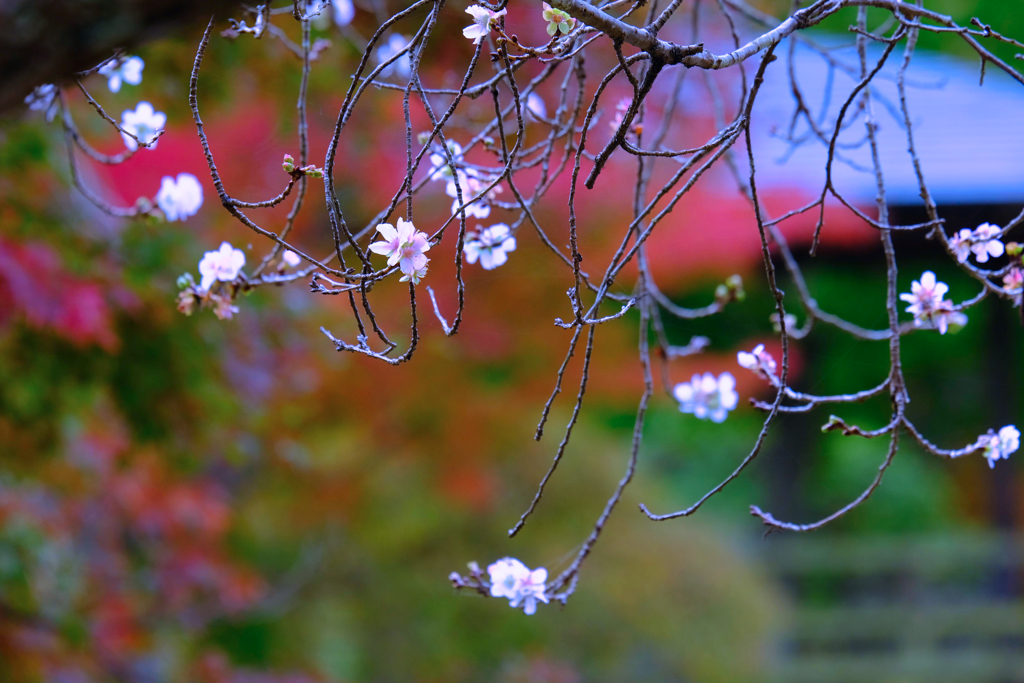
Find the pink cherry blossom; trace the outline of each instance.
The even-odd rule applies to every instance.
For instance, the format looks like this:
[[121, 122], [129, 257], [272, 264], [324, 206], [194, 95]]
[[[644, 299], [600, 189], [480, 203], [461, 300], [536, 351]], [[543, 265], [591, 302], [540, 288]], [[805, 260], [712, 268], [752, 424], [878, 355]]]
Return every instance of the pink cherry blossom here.
[[630, 98], [622, 98], [616, 103], [615, 115], [610, 122], [610, 127], [615, 133], [621, 125], [625, 114], [627, 112], [632, 101]]
[[966, 262], [970, 255], [971, 251], [972, 231], [969, 229], [963, 228], [950, 239], [950, 244], [953, 251], [957, 258], [958, 262], [962, 263]]
[[944, 335], [950, 325], [963, 326], [967, 321], [966, 315], [953, 309], [953, 303], [942, 299], [948, 291], [948, 286], [944, 283], [937, 281], [934, 273], [926, 270], [922, 275], [920, 280], [912, 283], [912, 292], [899, 295], [902, 300], [912, 304], [906, 308], [906, 312], [914, 316], [914, 325], [923, 328], [936, 328]]
[[1014, 266], [1003, 278], [1003, 287], [1009, 292], [1014, 293], [1018, 293], [1024, 290], [1024, 270]]
[[383, 240], [371, 244], [369, 248], [372, 252], [388, 256], [388, 266], [399, 265], [400, 270], [406, 275], [401, 281], [412, 280], [415, 284], [425, 275], [428, 259], [424, 253], [431, 248], [426, 233], [417, 231], [412, 222], [399, 217], [396, 228], [389, 224], [380, 224], [377, 229]]

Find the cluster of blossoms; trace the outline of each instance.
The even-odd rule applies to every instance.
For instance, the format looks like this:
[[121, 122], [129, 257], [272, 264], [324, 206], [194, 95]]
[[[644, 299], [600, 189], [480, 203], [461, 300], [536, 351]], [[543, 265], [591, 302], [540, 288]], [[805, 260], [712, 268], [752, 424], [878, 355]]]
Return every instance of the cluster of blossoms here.
[[178, 298], [178, 310], [187, 315], [191, 315], [197, 305], [201, 307], [211, 307], [219, 319], [230, 319], [239, 309], [232, 304], [233, 296], [229, 293], [221, 293], [213, 291], [213, 287], [216, 282], [233, 282], [238, 278], [246, 259], [243, 251], [235, 248], [228, 242], [222, 242], [218, 250], [206, 252], [199, 263], [200, 283], [196, 285], [190, 273], [185, 274], [177, 281], [182, 290]]
[[919, 281], [912, 281], [912, 292], [900, 294], [900, 299], [911, 304], [906, 308], [906, 312], [914, 316], [914, 326], [925, 328], [937, 328], [941, 334], [945, 334], [949, 327], [959, 328], [964, 326], [967, 322], [967, 316], [961, 312], [954, 310], [954, 303], [943, 299], [949, 288], [945, 283], [937, 281], [935, 274], [931, 271], [925, 271]]
[[526, 615], [535, 614], [538, 601], [548, 603], [549, 599], [545, 593], [545, 583], [547, 579], [547, 570], [542, 567], [532, 571], [517, 559], [506, 557], [488, 566], [490, 581], [490, 593], [493, 597], [509, 599], [510, 606], [517, 609], [522, 608]]
[[1000, 459], [1007, 459], [1009, 455], [1017, 451], [1020, 445], [1020, 432], [1014, 425], [1008, 425], [1000, 429], [998, 433], [990, 433], [979, 438], [979, 445], [984, 446], [984, 456], [988, 461], [990, 468], [994, 467], [996, 461]]
[[[210, 287], [217, 281], [233, 281], [246, 261], [243, 253], [225, 242], [219, 251], [206, 253], [199, 266], [202, 281], [197, 287], [189, 273], [178, 280], [184, 290], [179, 297], [179, 309], [190, 314], [198, 301], [202, 305], [212, 305], [220, 318], [230, 318], [238, 309], [231, 305], [231, 297], [210, 293]], [[176, 176], [165, 176], [153, 201], [141, 197], [137, 205], [141, 213], [153, 215], [152, 202], [156, 204], [167, 221], [182, 221], [197, 213], [203, 203], [203, 189], [197, 178], [190, 173], [181, 173]], [[141, 145], [155, 149], [157, 140], [167, 121], [166, 115], [158, 111], [147, 101], [141, 101], [134, 110], [123, 111], [120, 127], [122, 138], [127, 149], [135, 153]], [[107, 88], [117, 94], [124, 84], [135, 86], [141, 84], [145, 63], [140, 57], [119, 55], [102, 64], [96, 72], [107, 79]], [[60, 107], [59, 88], [52, 84], [45, 84], [36, 88], [25, 100], [31, 110], [43, 112], [48, 122], [54, 119]]]
[[397, 222], [397, 228], [384, 222], [376, 228], [383, 239], [368, 246], [371, 252], [388, 256], [388, 266], [397, 265], [404, 274], [400, 281], [411, 281], [417, 285], [426, 274], [428, 259], [424, 253], [430, 249], [429, 237], [424, 233], [417, 231], [413, 223], [400, 217]]
[[1011, 294], [1024, 294], [1024, 253], [1024, 245], [1016, 242], [1010, 242], [1005, 245], [1005, 252], [1010, 258], [1010, 264], [1009, 269], [1003, 277], [1003, 287]]
[[987, 223], [983, 223], [974, 230], [962, 229], [950, 239], [950, 245], [960, 264], [966, 262], [972, 251], [978, 263], [986, 263], [990, 257], [996, 258], [1002, 256], [1005, 250], [1004, 244], [998, 239], [1001, 232], [1000, 227]]
[[[203, 202], [202, 186], [194, 175], [182, 172], [177, 177], [165, 176], [154, 200], [168, 221], [184, 220], [197, 213]], [[137, 151], [139, 145], [136, 138], [149, 148], [156, 148], [157, 139], [167, 121], [165, 113], [156, 111], [148, 101], [141, 101], [134, 110], [123, 111], [121, 125], [123, 142], [130, 151]], [[109, 91], [116, 93], [120, 91], [123, 84], [138, 85], [142, 82], [142, 73], [145, 66], [144, 61], [136, 56], [119, 56], [109, 60], [99, 67], [97, 72], [106, 78]], [[58, 109], [58, 88], [52, 84], [46, 84], [36, 88], [26, 99], [30, 110], [43, 111], [48, 121], [52, 121]], [[148, 200], [140, 200], [144, 205], [149, 206]]]
[[[1007, 459], [1020, 448], [1021, 434], [1014, 425], [1008, 425], [997, 432], [990, 431], [979, 438], [976, 446], [984, 450], [984, 455], [989, 467], [995, 467], [995, 461]], [[741, 351], [736, 354], [736, 360], [741, 368], [749, 370], [761, 378], [773, 382], [777, 381], [775, 358], [765, 350], [765, 344], [759, 344], [750, 351]], [[699, 378], [694, 375], [691, 385], [681, 384], [676, 387], [677, 393], [682, 386], [687, 394], [692, 395]], [[711, 389], [715, 378], [711, 375], [704, 375], [701, 382]], [[840, 419], [833, 416], [831, 425]], [[680, 404], [680, 410], [684, 410]]]
[[516, 238], [512, 236], [509, 226], [503, 223], [499, 223], [486, 228], [478, 227], [479, 232], [467, 234], [467, 240], [464, 247], [464, 253], [468, 263], [473, 264], [479, 259], [481, 266], [487, 270], [491, 270], [506, 263], [508, 259], [507, 253], [516, 250]]
[[[472, 40], [474, 44], [478, 44], [493, 30], [498, 27], [499, 18], [506, 14], [506, 8], [496, 12], [479, 5], [472, 5], [465, 10], [473, 19], [473, 24], [464, 28], [463, 33], [465, 38]], [[565, 12], [551, 7], [548, 3], [544, 2], [542, 6], [542, 19], [547, 22], [546, 31], [553, 39], [560, 33], [566, 36], [576, 25], [576, 20]]]
[[735, 378], [730, 372], [724, 372], [717, 378], [709, 372], [703, 375], [695, 374], [689, 383], [680, 383], [673, 388], [673, 395], [678, 402], [680, 411], [691, 414], [700, 419], [708, 419], [718, 424], [725, 420], [729, 412], [737, 406], [738, 396], [735, 390]]
[[236, 279], [245, 262], [245, 253], [235, 248], [229, 242], [222, 242], [219, 250], [206, 252], [199, 264], [199, 270], [201, 278], [199, 288], [204, 291], [208, 291], [215, 281], [230, 282]]
[[[453, 162], [456, 166], [456, 174], [452, 173], [447, 156], [439, 149], [431, 153], [429, 158], [431, 164], [430, 177], [435, 180], [444, 180], [446, 184], [445, 192], [453, 201], [451, 210], [453, 215], [459, 211], [458, 189], [462, 190], [463, 200], [480, 195], [487, 186], [493, 183], [494, 178], [489, 178], [475, 169], [459, 166], [464, 162], [462, 146], [454, 141], [447, 141], [446, 145]], [[469, 218], [486, 219], [491, 213], [491, 203], [502, 190], [500, 186], [495, 185], [479, 199], [468, 204], [464, 208], [465, 213]]]
[[[463, 167], [463, 149], [459, 143], [450, 140], [446, 142], [447, 156], [440, 147], [430, 154], [430, 177], [435, 180], [443, 180], [446, 184], [446, 194], [453, 198], [452, 213], [457, 213], [460, 209], [457, 189], [461, 188], [464, 200], [480, 195], [487, 186], [493, 182], [493, 178], [488, 178], [475, 169]], [[468, 232], [464, 252], [468, 263], [473, 264], [478, 260], [483, 268], [490, 270], [507, 263], [507, 254], [516, 249], [517, 244], [509, 226], [501, 222], [486, 228], [477, 226], [477, 232]], [[463, 207], [466, 216], [482, 220], [489, 217], [492, 209], [491, 203], [502, 189], [497, 185], [485, 193], [478, 200], [471, 202]], [[456, 167], [454, 175], [447, 161], [449, 154]], [[538, 98], [541, 115], [546, 114], [543, 101]]]

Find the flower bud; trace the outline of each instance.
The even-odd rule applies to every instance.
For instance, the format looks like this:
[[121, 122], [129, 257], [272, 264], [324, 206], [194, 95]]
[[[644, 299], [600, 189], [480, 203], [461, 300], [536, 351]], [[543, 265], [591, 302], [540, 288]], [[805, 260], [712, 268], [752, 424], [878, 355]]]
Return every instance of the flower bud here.
[[176, 283], [179, 289], [185, 289], [194, 286], [194, 280], [192, 274], [187, 272], [178, 277]]
[[294, 158], [289, 154], [285, 154], [283, 160], [282, 167], [285, 172], [290, 174], [294, 171], [295, 167], [294, 162], [295, 164]]
[[322, 178], [323, 174], [322, 170], [311, 164], [301, 169], [304, 174], [310, 177], [317, 178]]

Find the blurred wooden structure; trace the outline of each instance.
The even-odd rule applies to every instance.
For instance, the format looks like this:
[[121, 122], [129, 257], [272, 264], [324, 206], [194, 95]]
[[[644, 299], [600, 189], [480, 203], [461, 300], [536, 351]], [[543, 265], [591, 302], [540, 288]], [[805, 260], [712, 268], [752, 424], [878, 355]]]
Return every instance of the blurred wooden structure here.
[[909, 537], [817, 537], [806, 535], [775, 538], [765, 544], [764, 558], [774, 574], [781, 580], [795, 605], [777, 668], [769, 679], [785, 683], [1024, 683], [1024, 536], [980, 531], [976, 533]]

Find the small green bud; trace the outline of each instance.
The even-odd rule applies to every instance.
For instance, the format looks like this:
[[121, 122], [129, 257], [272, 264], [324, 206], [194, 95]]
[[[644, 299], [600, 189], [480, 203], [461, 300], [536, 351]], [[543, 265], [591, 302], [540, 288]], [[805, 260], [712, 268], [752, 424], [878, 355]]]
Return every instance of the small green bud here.
[[1010, 242], [1006, 244], [1006, 252], [1010, 257], [1014, 257], [1019, 256], [1024, 252], [1024, 245], [1014, 242]]
[[417, 138], [419, 145], [425, 145], [431, 138], [431, 133], [428, 131], [423, 131], [417, 134]]
[[192, 274], [188, 272], [186, 272], [179, 277], [176, 282], [179, 289], [185, 289], [194, 286], [194, 280]]
[[285, 172], [290, 174], [294, 171], [295, 167], [295, 161], [293, 157], [289, 154], [285, 154], [283, 160], [282, 167]]
[[723, 284], [721, 284], [716, 287], [715, 292], [715, 300], [723, 300], [728, 299], [729, 295], [729, 290], [727, 286]]

